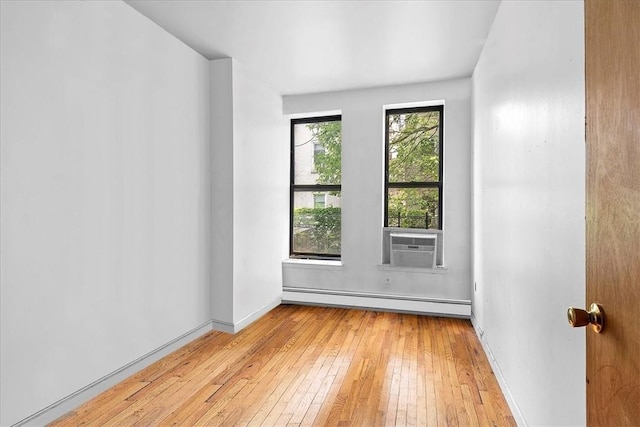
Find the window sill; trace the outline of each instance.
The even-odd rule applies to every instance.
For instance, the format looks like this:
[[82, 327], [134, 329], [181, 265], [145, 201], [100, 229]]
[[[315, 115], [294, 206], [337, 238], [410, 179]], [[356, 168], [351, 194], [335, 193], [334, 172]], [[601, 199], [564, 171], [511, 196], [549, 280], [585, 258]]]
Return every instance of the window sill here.
[[392, 266], [389, 264], [378, 264], [378, 270], [385, 271], [410, 272], [414, 273], [435, 274], [448, 274], [448, 266], [438, 266], [435, 268], [425, 268], [403, 267]]
[[341, 269], [343, 265], [341, 260], [331, 260], [309, 259], [302, 259], [290, 258], [282, 261], [283, 267], [292, 268], [304, 268], [319, 269], [334, 268]]

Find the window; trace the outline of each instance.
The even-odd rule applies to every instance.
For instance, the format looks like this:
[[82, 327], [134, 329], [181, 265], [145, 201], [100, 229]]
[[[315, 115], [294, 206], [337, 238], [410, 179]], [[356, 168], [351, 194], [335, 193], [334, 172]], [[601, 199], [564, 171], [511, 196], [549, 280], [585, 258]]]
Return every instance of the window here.
[[326, 203], [326, 193], [321, 193], [317, 194], [314, 194], [314, 208], [324, 208]]
[[385, 199], [384, 214], [385, 226], [393, 227], [442, 229], [443, 156], [443, 106], [424, 107], [386, 110], [385, 154]]
[[291, 257], [331, 259], [340, 258], [341, 248], [341, 115], [309, 118], [291, 120], [291, 169], [290, 214], [291, 218], [290, 229], [290, 253]]
[[316, 140], [313, 144], [314, 150], [314, 159], [313, 157], [314, 164], [314, 168], [312, 172], [313, 173], [317, 173], [317, 172], [315, 168], [316, 162], [317, 162], [321, 161], [321, 157], [325, 152], [324, 146]]

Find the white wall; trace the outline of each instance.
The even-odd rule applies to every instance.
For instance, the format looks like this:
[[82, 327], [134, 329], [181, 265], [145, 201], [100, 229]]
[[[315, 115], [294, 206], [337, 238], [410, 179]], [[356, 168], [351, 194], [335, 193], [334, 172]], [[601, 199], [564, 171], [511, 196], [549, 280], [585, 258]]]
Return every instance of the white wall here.
[[[303, 115], [318, 112], [338, 110], [342, 112], [342, 266], [309, 265], [304, 263], [283, 263], [284, 285], [290, 287], [431, 298], [438, 299], [471, 300], [471, 113], [470, 109], [471, 83], [469, 78], [442, 82], [308, 95], [284, 96], [284, 109], [286, 114]], [[384, 185], [384, 105], [432, 101], [445, 101], [444, 182], [444, 205], [445, 261], [449, 269], [443, 274], [401, 271], [381, 268]]]
[[234, 61], [233, 87], [234, 91], [234, 286], [234, 324], [242, 324], [280, 302], [282, 291], [282, 277], [281, 260], [288, 254], [289, 152], [290, 147], [288, 122], [283, 114], [282, 97], [274, 90], [262, 82], [240, 63]]
[[212, 197], [212, 213], [211, 306], [212, 318], [217, 324], [233, 325], [233, 270], [234, 262], [233, 249], [234, 211], [233, 206], [234, 200], [233, 181], [234, 166], [233, 157], [234, 133], [233, 100], [233, 61], [229, 58], [214, 61], [210, 61], [210, 81], [211, 115], [210, 119], [211, 139], [211, 159], [212, 169], [216, 172], [211, 175]]
[[472, 303], [475, 322], [502, 375], [508, 396], [515, 402], [525, 423], [532, 425], [583, 425], [585, 421], [585, 331], [568, 328], [565, 312], [569, 305], [582, 306], [585, 292], [585, 176], [583, 3], [579, 1], [562, 2], [554, 1], [520, 2], [503, 1], [473, 76], [474, 148], [474, 278], [478, 286]]
[[[287, 121], [282, 113], [282, 99], [277, 93], [254, 76], [240, 63], [230, 58], [211, 61], [212, 119], [212, 155], [215, 173], [213, 179], [214, 228], [213, 232], [214, 252], [222, 254], [214, 263], [212, 297], [213, 319], [221, 330], [237, 331], [280, 302], [282, 291], [282, 274], [280, 263], [287, 253], [288, 220], [289, 146]], [[227, 93], [222, 100], [215, 97], [219, 90]]]
[[209, 320], [210, 201], [209, 170], [209, 62], [122, 2], [0, 2], [1, 7], [1, 216], [1, 426], [15, 423]]

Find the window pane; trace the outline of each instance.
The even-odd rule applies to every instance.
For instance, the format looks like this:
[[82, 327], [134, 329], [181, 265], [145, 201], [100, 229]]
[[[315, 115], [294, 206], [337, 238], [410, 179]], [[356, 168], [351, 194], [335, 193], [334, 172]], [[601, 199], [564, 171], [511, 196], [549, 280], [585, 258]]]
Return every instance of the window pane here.
[[341, 121], [326, 121], [315, 123], [299, 123], [294, 125], [294, 185], [326, 184], [336, 185], [341, 183]]
[[388, 114], [389, 149], [388, 153], [389, 169], [389, 182], [439, 182], [439, 176], [440, 142], [439, 138], [440, 122], [440, 111], [425, 111], [421, 112], [394, 114]]
[[[328, 192], [295, 191], [294, 196], [293, 227], [293, 253], [306, 253], [340, 255], [341, 247], [341, 195], [340, 191]], [[315, 203], [322, 196], [325, 207], [316, 207]]]
[[314, 194], [314, 208], [324, 208], [326, 203], [326, 193], [318, 193]]
[[435, 229], [439, 228], [439, 190], [436, 188], [390, 188], [388, 191], [388, 226], [392, 227], [415, 228], [430, 228]]

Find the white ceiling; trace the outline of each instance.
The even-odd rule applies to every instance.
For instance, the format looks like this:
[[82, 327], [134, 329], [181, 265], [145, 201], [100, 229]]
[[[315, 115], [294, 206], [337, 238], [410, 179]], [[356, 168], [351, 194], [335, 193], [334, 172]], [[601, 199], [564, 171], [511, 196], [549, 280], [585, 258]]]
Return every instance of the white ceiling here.
[[258, 0], [252, 1], [188, 0], [125, 0], [132, 6], [208, 59], [232, 57], [253, 71], [261, 74], [264, 80], [281, 94], [298, 94], [431, 81], [470, 76], [476, 63], [498, 8], [499, 0], [391, 1], [360, 0], [346, 1], [294, 1]]

